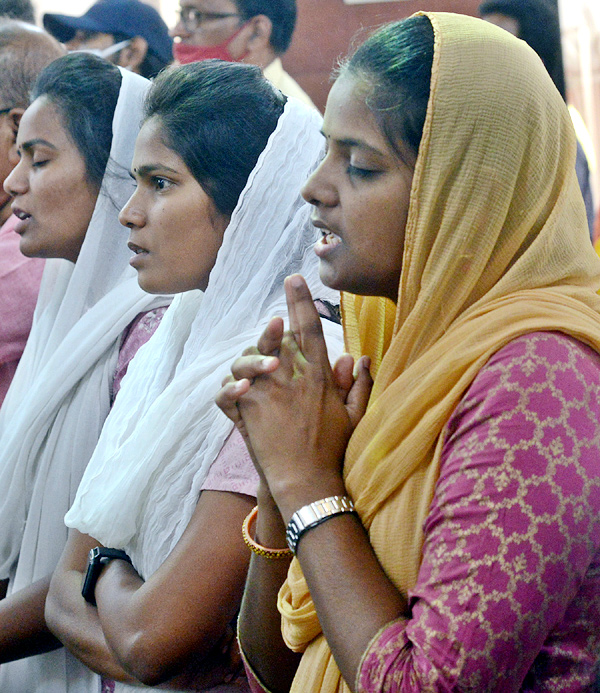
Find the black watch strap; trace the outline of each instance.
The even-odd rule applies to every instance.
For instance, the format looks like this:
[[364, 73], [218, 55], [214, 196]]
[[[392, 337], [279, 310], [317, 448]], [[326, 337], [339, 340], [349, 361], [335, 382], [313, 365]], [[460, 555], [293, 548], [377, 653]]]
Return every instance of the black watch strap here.
[[96, 606], [95, 591], [96, 584], [103, 568], [109, 562], [116, 559], [125, 561], [131, 564], [131, 560], [125, 551], [118, 549], [102, 547], [95, 547], [89, 551], [88, 566], [84, 579], [81, 593], [84, 599], [93, 606]]

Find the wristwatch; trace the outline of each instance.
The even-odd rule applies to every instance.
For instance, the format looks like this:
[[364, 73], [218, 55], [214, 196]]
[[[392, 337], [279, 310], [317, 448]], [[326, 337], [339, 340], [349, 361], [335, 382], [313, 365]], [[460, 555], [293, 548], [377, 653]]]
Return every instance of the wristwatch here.
[[347, 496], [331, 496], [304, 506], [294, 513], [287, 527], [286, 534], [287, 543], [292, 553], [296, 554], [298, 542], [305, 532], [314, 527], [337, 515], [347, 513], [356, 513], [352, 499]]
[[88, 567], [84, 579], [81, 593], [84, 599], [93, 606], [96, 606], [95, 591], [96, 584], [103, 568], [107, 563], [114, 559], [123, 560], [131, 564], [132, 562], [126, 552], [118, 549], [102, 547], [98, 546], [90, 550], [88, 560]]

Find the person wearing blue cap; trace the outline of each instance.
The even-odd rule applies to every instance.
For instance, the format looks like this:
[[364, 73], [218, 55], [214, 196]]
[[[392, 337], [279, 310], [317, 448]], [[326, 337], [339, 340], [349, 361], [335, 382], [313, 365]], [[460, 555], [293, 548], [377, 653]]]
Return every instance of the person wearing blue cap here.
[[154, 8], [139, 0], [99, 0], [81, 17], [48, 13], [43, 16], [43, 23], [46, 30], [71, 50], [84, 50], [93, 52], [120, 66], [131, 70], [149, 79], [154, 77], [172, 61], [172, 40], [169, 35], [168, 27]]

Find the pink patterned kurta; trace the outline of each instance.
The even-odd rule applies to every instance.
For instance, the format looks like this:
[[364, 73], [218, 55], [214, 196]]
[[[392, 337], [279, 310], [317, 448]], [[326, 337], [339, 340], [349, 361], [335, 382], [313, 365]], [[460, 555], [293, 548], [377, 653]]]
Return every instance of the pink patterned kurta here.
[[[416, 585], [409, 595], [410, 617], [388, 624], [372, 641], [359, 668], [358, 693], [410, 693], [462, 691], [505, 693], [516, 691], [559, 693], [591, 691], [600, 650], [600, 356], [585, 345], [559, 333], [533, 333], [516, 339], [496, 353], [473, 381], [446, 426], [440, 477], [425, 525], [423, 560]], [[265, 690], [253, 679], [253, 691]]]

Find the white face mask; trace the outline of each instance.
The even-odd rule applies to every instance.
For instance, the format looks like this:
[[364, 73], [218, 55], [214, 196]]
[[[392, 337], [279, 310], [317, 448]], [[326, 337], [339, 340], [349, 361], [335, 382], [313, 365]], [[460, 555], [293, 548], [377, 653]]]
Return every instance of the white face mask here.
[[104, 49], [89, 48], [83, 48], [70, 51], [68, 52], [74, 53], [79, 52], [83, 52], [92, 54], [104, 59], [107, 59], [129, 45], [131, 43], [131, 39], [126, 39], [126, 40], [119, 42], [108, 47]]

